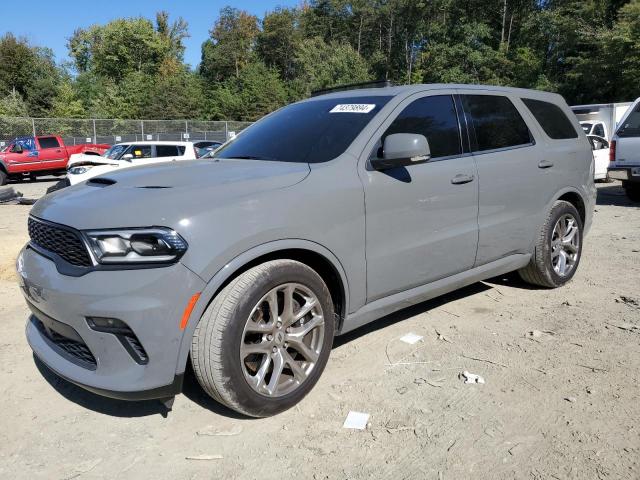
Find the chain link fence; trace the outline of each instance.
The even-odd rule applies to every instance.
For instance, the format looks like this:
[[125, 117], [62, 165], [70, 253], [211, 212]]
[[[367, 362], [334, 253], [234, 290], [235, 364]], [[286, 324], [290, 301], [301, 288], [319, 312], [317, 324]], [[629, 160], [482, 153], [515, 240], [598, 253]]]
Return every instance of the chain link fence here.
[[116, 143], [149, 140], [188, 141], [198, 141], [202, 140], [225, 141], [229, 136], [230, 132], [239, 132], [251, 124], [250, 122], [227, 121], [178, 120], [139, 120], [117, 119], [81, 119], [0, 117], [0, 147], [9, 143], [13, 139], [21, 136], [60, 135], [68, 146], [86, 143], [101, 143], [112, 144]]

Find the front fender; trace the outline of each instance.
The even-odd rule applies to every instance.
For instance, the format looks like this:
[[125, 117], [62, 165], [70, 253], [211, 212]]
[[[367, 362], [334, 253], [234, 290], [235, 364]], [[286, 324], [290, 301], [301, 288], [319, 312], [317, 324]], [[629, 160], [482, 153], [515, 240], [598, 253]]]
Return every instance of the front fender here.
[[327, 248], [315, 242], [302, 239], [283, 239], [265, 243], [254, 247], [231, 259], [209, 280], [190, 315], [189, 321], [183, 333], [176, 368], [176, 374], [184, 373], [193, 335], [198, 322], [221, 287], [244, 266], [260, 257], [280, 251], [295, 249], [309, 251], [321, 255], [332, 264], [335, 271], [339, 274], [344, 290], [344, 297], [345, 311], [349, 311], [349, 285], [345, 270], [338, 258]]

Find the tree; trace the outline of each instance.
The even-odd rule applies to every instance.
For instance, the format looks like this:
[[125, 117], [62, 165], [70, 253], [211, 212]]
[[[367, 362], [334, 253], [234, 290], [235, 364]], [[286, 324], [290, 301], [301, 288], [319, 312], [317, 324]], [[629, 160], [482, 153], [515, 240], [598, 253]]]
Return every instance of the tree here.
[[202, 50], [202, 61], [200, 67], [200, 71], [207, 79], [215, 81], [223, 81], [232, 76], [238, 77], [241, 70], [250, 62], [259, 30], [257, 17], [246, 12], [230, 7], [225, 7], [220, 11], [220, 15], [210, 32], [210, 38], [203, 43]]
[[28, 106], [19, 93], [14, 90], [0, 99], [0, 116], [23, 117], [28, 116]]
[[183, 61], [185, 48], [183, 40], [190, 37], [188, 30], [188, 24], [181, 16], [171, 24], [169, 20], [169, 13], [165, 11], [161, 11], [156, 14], [156, 30], [161, 38], [167, 45], [169, 55], [176, 60]]
[[282, 78], [288, 81], [293, 79], [295, 58], [302, 40], [302, 33], [299, 27], [299, 13], [297, 9], [278, 8], [274, 11], [266, 14], [262, 23], [262, 30], [257, 37], [256, 52], [267, 66], [276, 68]]
[[211, 100], [213, 115], [215, 119], [230, 119], [248, 121], [254, 121], [285, 104], [287, 100], [286, 90], [276, 71], [269, 68], [261, 62], [257, 61], [251, 63], [241, 70], [238, 76], [230, 78], [219, 87], [212, 91]]
[[59, 86], [51, 107], [50, 115], [54, 117], [69, 118], [82, 118], [86, 116], [86, 111], [84, 106], [80, 100], [78, 99], [73, 85], [70, 79], [66, 79]]
[[356, 83], [372, 79], [366, 61], [347, 43], [327, 43], [317, 36], [316, 38], [304, 40], [301, 44], [294, 63], [295, 78], [291, 85], [293, 98], [299, 98], [310, 95], [311, 91], [343, 84]]

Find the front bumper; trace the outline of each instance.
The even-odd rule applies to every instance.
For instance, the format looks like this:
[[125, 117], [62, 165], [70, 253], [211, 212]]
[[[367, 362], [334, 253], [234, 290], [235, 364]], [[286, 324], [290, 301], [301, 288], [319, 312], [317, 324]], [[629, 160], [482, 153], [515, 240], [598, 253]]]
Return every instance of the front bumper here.
[[[48, 367], [60, 376], [86, 389], [109, 397], [135, 400], [170, 397], [180, 390], [185, 365], [179, 365], [178, 358], [182, 342], [191, 340], [183, 338], [180, 322], [183, 311], [192, 295], [204, 289], [204, 281], [180, 263], [168, 267], [138, 270], [93, 271], [81, 277], [73, 277], [60, 274], [51, 260], [27, 246], [19, 255], [17, 267], [22, 292], [33, 313], [27, 324], [26, 333], [28, 341], [36, 356]], [[116, 318], [126, 323], [136, 337], [148, 357], [146, 363], [140, 364], [117, 335], [94, 330], [87, 324], [87, 318]]]

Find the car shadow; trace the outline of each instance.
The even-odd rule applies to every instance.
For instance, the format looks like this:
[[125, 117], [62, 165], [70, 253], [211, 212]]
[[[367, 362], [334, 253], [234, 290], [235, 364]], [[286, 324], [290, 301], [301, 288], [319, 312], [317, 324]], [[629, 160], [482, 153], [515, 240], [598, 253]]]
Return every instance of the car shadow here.
[[[159, 414], [166, 418], [170, 411], [160, 400], [128, 401], [109, 398], [87, 391], [60, 377], [34, 355], [34, 363], [45, 380], [60, 394], [68, 400], [90, 410], [110, 416], [132, 418]], [[504, 285], [517, 288], [538, 288], [526, 284], [515, 272], [470, 285], [455, 291], [403, 309], [383, 317], [346, 334], [336, 337], [332, 348], [338, 348], [361, 337], [460, 299], [488, 291], [493, 289], [492, 285]], [[199, 406], [223, 417], [245, 420], [254, 419], [232, 410], [213, 400], [200, 386], [193, 371], [190, 361], [187, 361], [182, 394], [191, 401]]]
[[[84, 408], [109, 416], [130, 418], [143, 417], [158, 414], [166, 418], [170, 411], [161, 400], [127, 401], [105, 397], [86, 390], [59, 376], [45, 365], [37, 356], [33, 355], [34, 363], [44, 379], [61, 395], [68, 400]], [[208, 396], [200, 386], [191, 367], [191, 362], [188, 360], [182, 392], [187, 399], [212, 412], [228, 418], [245, 419], [251, 418], [238, 413], [223, 406]]]
[[624, 206], [639, 207], [640, 204], [631, 201], [626, 195], [624, 190], [619, 182], [609, 184], [598, 188], [597, 195], [596, 204], [602, 206]]

